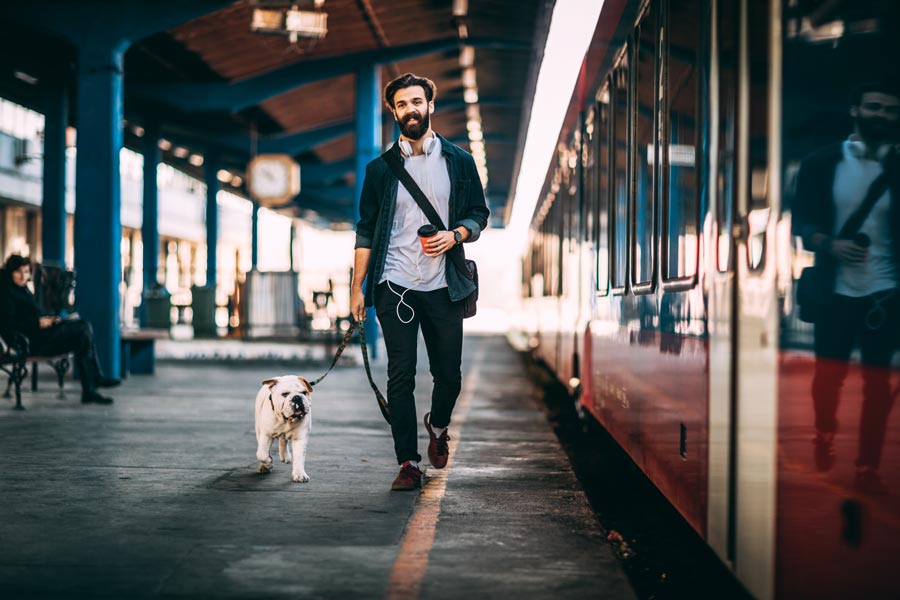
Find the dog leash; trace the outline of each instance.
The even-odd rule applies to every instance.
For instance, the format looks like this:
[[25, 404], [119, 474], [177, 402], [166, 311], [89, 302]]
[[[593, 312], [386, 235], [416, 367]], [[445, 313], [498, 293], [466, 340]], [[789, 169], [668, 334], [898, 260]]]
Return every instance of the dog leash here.
[[[372, 376], [367, 350], [367, 345], [365, 339], [364, 327], [359, 328], [360, 345], [367, 378], [374, 393], [380, 410], [382, 415], [388, 424], [391, 423], [389, 410], [387, 402], [383, 395], [378, 388]], [[331, 364], [324, 374], [309, 384], [313, 387], [320, 383], [332, 370], [336, 364], [350, 340], [353, 332], [357, 325], [357, 321], [351, 321], [351, 324], [339, 346], [333, 359]]]

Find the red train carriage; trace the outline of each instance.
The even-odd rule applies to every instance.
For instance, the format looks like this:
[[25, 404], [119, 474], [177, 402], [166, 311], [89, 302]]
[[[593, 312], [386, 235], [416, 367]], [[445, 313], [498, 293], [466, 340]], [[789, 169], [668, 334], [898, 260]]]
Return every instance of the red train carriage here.
[[[523, 305], [534, 352], [553, 369], [587, 411], [609, 431], [754, 595], [761, 598], [900, 596], [900, 462], [900, 417], [890, 409], [897, 389], [898, 276], [889, 248], [900, 245], [891, 206], [900, 214], [899, 174], [888, 157], [898, 142], [896, 95], [900, 54], [900, 4], [887, 0], [606, 0], [560, 140], [560, 147], [532, 222], [529, 248], [523, 259]], [[825, 297], [853, 297], [813, 324], [802, 321], [796, 298], [798, 276], [843, 234], [837, 221], [851, 216], [880, 172], [889, 182], [857, 229], [873, 236], [864, 261], [838, 268]], [[829, 168], [815, 167], [822, 152], [834, 154]], [[831, 225], [822, 215], [837, 210]]]

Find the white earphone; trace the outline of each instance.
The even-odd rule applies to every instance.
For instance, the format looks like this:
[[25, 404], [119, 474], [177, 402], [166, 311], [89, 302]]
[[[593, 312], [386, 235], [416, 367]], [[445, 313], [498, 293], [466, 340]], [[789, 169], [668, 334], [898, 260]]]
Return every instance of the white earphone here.
[[[405, 157], [409, 157], [413, 155], [413, 150], [410, 142], [401, 138], [398, 143], [402, 153]], [[434, 146], [435, 137], [432, 133], [432, 136], [424, 140], [423, 147], [424, 153], [427, 157]]]

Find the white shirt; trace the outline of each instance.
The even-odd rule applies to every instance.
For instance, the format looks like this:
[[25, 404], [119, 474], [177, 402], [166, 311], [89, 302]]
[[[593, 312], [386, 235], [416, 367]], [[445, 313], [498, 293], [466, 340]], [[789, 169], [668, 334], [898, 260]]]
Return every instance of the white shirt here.
[[[867, 235], [871, 240], [866, 261], [856, 264], [838, 262], [835, 289], [835, 293], [852, 297], [861, 297], [898, 287], [898, 276], [893, 258], [890, 225], [891, 194], [888, 188], [878, 200], [860, 227], [858, 231]], [[850, 138], [843, 143], [843, 159], [837, 165], [833, 187], [833, 195], [836, 207], [835, 236], [851, 216], [862, 203], [871, 184], [884, 170], [880, 161], [865, 158], [865, 149], [861, 141]]]
[[[417, 234], [418, 228], [430, 222], [401, 182], [398, 186], [397, 200], [381, 282], [388, 281], [416, 291], [430, 291], [447, 287], [445, 261], [445, 254], [434, 257], [425, 255]], [[405, 157], [404, 167], [418, 185], [434, 207], [444, 224], [448, 226], [451, 185], [446, 160], [441, 153], [441, 141], [436, 136], [427, 155]]]

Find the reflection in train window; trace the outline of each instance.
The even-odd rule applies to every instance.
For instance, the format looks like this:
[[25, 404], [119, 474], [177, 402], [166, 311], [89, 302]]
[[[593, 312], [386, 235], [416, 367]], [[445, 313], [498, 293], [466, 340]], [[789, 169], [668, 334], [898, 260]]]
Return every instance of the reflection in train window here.
[[596, 162], [598, 170], [596, 200], [597, 205], [595, 234], [597, 258], [597, 291], [602, 294], [608, 293], [609, 281], [609, 223], [610, 163], [610, 101], [609, 86], [601, 92], [598, 107], [598, 128], [596, 145], [598, 154]]
[[621, 65], [614, 71], [613, 118], [613, 152], [614, 160], [612, 166], [611, 188], [612, 237], [612, 280], [614, 288], [624, 289], [627, 275], [628, 201], [627, 169], [628, 157], [628, 69], [627, 60], [628, 54], [626, 50]]
[[596, 120], [595, 109], [591, 108], [585, 116], [580, 157], [581, 161], [581, 187], [582, 191], [581, 198], [584, 214], [582, 221], [582, 228], [579, 234], [578, 242], [587, 241], [595, 242], [593, 237], [594, 225], [596, 218], [596, 207], [593, 201], [596, 193]]
[[731, 236], [734, 210], [737, 108], [736, 86], [737, 80], [738, 35], [737, 26], [737, 2], [718, 2], [717, 7], [717, 18], [716, 31], [718, 47], [717, 57], [718, 65], [718, 148], [716, 182], [717, 261], [717, 267], [720, 272], [729, 271], [732, 267], [732, 254], [733, 242]]
[[635, 72], [633, 160], [634, 170], [634, 208], [633, 283], [651, 282], [654, 259], [654, 207], [655, 185], [654, 175], [657, 151], [655, 123], [656, 99], [656, 85], [655, 76], [657, 37], [657, 20], [655, 10], [651, 9], [645, 14], [635, 33]]
[[699, 126], [702, 122], [701, 113], [699, 78], [701, 59], [700, 0], [687, 0], [682, 2], [672, 3], [668, 20], [666, 48], [666, 59], [668, 122], [668, 136], [667, 151], [662, 159], [667, 170], [666, 201], [666, 245], [664, 250], [666, 254], [665, 277], [671, 279], [692, 276], [697, 271], [698, 245], [699, 194], [697, 155]]
[[747, 258], [750, 269], [755, 271], [762, 270], [765, 265], [768, 220], [762, 220], [769, 215], [768, 175], [769, 75], [770, 50], [768, 41], [770, 22], [768, 5], [750, 2], [748, 6], [748, 26], [751, 33], [748, 37], [750, 58], [749, 67], [750, 97], [749, 126], [749, 171], [746, 184], [747, 210]]

